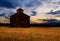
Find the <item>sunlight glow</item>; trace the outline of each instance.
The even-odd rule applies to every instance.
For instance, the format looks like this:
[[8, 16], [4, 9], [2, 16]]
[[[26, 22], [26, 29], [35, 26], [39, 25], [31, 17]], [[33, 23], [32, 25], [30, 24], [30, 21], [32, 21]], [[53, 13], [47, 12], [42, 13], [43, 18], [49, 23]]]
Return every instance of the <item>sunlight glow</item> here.
[[55, 18], [59, 21], [60, 21], [60, 18]]

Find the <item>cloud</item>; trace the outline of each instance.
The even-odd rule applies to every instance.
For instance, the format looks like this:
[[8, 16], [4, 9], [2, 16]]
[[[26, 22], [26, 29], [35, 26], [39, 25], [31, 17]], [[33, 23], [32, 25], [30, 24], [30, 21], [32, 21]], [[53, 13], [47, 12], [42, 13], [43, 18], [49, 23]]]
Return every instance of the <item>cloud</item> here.
[[59, 2], [60, 0], [50, 0], [54, 2]]
[[37, 15], [46, 14], [52, 10], [55, 11], [60, 10], [60, 5], [54, 4], [53, 2], [49, 1], [43, 1], [41, 6], [38, 6], [35, 10], [37, 13]]
[[3, 24], [10, 23], [10, 20], [5, 18], [6, 17], [1, 17], [0, 15], [0, 20], [1, 18], [0, 23], [5, 23]]
[[[16, 13], [16, 11], [17, 7], [16, 9], [12, 8], [8, 8], [0, 7], [0, 15], [1, 17], [5, 17], [6, 19], [10, 19], [10, 16]], [[1, 18], [1, 20], [2, 20], [2, 19]]]
[[[58, 10], [60, 10], [60, 0], [0, 0], [0, 14], [2, 14], [1, 16], [5, 17], [6, 18], [9, 17], [10, 15], [13, 15], [14, 13], [16, 13], [16, 9], [20, 8], [20, 7], [23, 8], [25, 11], [23, 12], [28, 15], [30, 16], [34, 14], [34, 12], [36, 12], [36, 15], [34, 16], [37, 19], [42, 17], [42, 20], [44, 18], [46, 19], [47, 16], [48, 18], [54, 18], [58, 16], [52, 14], [46, 14], [51, 11], [52, 9], [54, 12]], [[32, 14], [32, 11], [34, 11]], [[5, 14], [4, 13], [5, 13]], [[4, 14], [4, 15], [3, 15]]]
[[14, 8], [14, 7], [10, 1], [6, 0], [0, 0], [0, 7], [5, 7], [10, 8]]
[[[59, 0], [57, 1], [58, 0], [52, 1], [54, 0], [48, 1], [50, 0], [44, 0], [46, 1], [43, 0], [42, 3], [42, 5], [37, 7], [36, 9], [35, 7], [35, 12], [37, 12], [35, 16], [31, 16], [31, 19], [36, 20], [41, 19], [57, 19], [55, 18], [60, 17], [60, 13], [59, 12], [55, 12], [60, 10], [60, 5], [58, 4]], [[51, 12], [52, 9], [54, 13], [55, 11], [54, 15], [52, 13], [48, 14], [47, 13]], [[55, 2], [55, 3], [54, 4], [54, 2]], [[55, 13], [56, 13], [56, 14], [55, 15]], [[58, 15], [59, 15], [59, 16], [58, 17]], [[31, 20], [31, 21], [32, 21], [33, 20]]]
[[52, 14], [57, 15], [55, 14], [60, 14], [60, 10], [56, 11], [55, 12], [53, 11], [49, 12], [48, 14]]

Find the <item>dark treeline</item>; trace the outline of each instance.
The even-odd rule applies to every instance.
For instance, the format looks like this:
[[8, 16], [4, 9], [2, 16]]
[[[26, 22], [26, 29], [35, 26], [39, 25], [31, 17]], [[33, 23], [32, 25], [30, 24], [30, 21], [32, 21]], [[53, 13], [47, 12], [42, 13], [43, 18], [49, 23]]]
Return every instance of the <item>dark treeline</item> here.
[[[60, 27], [60, 23], [45, 23], [43, 24], [30, 24], [30, 27]], [[10, 24], [4, 24], [0, 23], [0, 26], [10, 26]]]
[[30, 24], [30, 26], [35, 27], [60, 27], [60, 23], [46, 23], [42, 24]]

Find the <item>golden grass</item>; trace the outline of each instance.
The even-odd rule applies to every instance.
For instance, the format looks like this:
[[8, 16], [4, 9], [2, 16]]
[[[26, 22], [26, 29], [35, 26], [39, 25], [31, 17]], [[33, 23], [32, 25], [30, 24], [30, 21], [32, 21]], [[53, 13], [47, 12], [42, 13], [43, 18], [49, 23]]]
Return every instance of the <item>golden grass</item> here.
[[0, 41], [60, 41], [60, 28], [57, 27], [53, 28], [31, 28], [33, 27], [29, 28], [11, 28], [5, 27], [1, 27], [0, 30]]

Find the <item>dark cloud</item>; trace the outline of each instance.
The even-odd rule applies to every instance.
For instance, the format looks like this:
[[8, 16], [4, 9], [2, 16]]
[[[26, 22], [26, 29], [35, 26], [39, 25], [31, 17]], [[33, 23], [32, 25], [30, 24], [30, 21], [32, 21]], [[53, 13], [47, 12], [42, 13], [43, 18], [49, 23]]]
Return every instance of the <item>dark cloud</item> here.
[[47, 14], [60, 14], [60, 10], [54, 12], [52, 11]]
[[37, 4], [40, 5], [42, 3], [40, 1], [36, 0], [30, 1], [18, 0], [0, 0], [0, 7], [4, 7], [11, 8], [20, 7], [24, 7], [22, 6], [27, 7], [36, 6]]
[[[42, 1], [34, 0], [32, 1], [28, 2], [30, 3], [25, 3], [25, 6], [28, 7], [37, 6], [43, 4], [40, 2]], [[39, 5], [37, 5], [37, 4], [38, 4]]]
[[0, 0], [0, 7], [5, 7], [10, 8], [14, 8], [13, 4], [7, 0]]
[[35, 16], [37, 12], [33, 11], [31, 12], [33, 13], [32, 16]]

